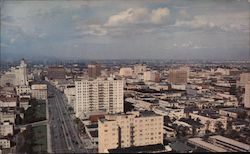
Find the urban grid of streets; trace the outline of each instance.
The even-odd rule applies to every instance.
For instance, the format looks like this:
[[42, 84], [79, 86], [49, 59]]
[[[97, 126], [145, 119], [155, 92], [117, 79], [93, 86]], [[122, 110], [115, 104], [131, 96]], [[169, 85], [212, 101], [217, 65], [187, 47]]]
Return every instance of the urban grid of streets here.
[[62, 93], [47, 82], [45, 82], [48, 86], [48, 92], [55, 95], [53, 96], [55, 97], [49, 98], [48, 102], [49, 114], [49, 123], [51, 131], [51, 136], [52, 152], [55, 153], [88, 153], [89, 151], [84, 147], [85, 143], [81, 139], [77, 130], [76, 125], [73, 121], [73, 119], [68, 112], [66, 106], [66, 104], [63, 98], [63, 94]]

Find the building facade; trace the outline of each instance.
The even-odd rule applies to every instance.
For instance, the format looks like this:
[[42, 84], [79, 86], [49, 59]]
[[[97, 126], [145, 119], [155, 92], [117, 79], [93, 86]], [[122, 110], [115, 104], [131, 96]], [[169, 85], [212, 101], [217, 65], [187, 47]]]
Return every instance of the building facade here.
[[170, 69], [169, 72], [169, 77], [168, 81], [172, 84], [186, 84], [188, 80], [189, 76], [189, 72], [190, 68], [188, 67], [181, 67], [178, 69]]
[[88, 65], [88, 74], [89, 78], [96, 78], [100, 76], [101, 74], [101, 65], [97, 64], [90, 64], [92, 65]]
[[125, 114], [110, 115], [106, 115], [105, 118], [98, 120], [98, 134], [99, 138], [98, 145], [98, 153], [106, 153], [110, 149], [122, 148], [126, 148], [134, 146], [142, 146], [159, 144], [163, 144], [163, 116], [158, 115], [152, 112], [147, 111], [143, 112], [135, 111], [133, 112], [129, 112]]
[[77, 117], [83, 117], [87, 114], [93, 112], [100, 111], [104, 111], [108, 113], [116, 113], [123, 112], [123, 80], [107, 79], [98, 79], [94, 80], [85, 80], [77, 81], [75, 82], [76, 94], [76, 102], [74, 108]]
[[31, 86], [32, 96], [32, 97], [37, 99], [40, 100], [47, 100], [48, 95], [47, 92], [47, 85], [45, 84], [35, 84]]
[[250, 81], [245, 85], [245, 89], [244, 102], [244, 107], [246, 108], [250, 108]]

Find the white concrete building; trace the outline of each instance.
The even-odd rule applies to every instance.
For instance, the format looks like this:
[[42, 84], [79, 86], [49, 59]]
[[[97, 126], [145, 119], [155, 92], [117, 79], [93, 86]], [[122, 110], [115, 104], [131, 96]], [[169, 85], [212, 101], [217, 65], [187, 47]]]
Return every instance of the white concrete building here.
[[21, 86], [17, 86], [16, 89], [16, 93], [19, 97], [20, 95], [21, 94], [30, 94], [31, 93], [31, 89], [30, 86], [26, 85], [19, 85]]
[[140, 112], [137, 111], [133, 112], [129, 112], [125, 114], [106, 115], [104, 119], [100, 119], [98, 122], [98, 134], [99, 138], [98, 147], [98, 153], [107, 153], [109, 149], [123, 148], [127, 148], [133, 146], [142, 146], [159, 144], [163, 144], [163, 116], [157, 115], [152, 112]]
[[68, 104], [73, 107], [74, 107], [74, 106], [76, 99], [76, 90], [75, 85], [69, 85], [65, 87], [64, 92], [65, 95], [68, 101]]
[[33, 84], [31, 87], [32, 94], [32, 98], [34, 98], [42, 100], [47, 100], [48, 94], [47, 89], [47, 85], [45, 84]]
[[98, 79], [94, 80], [85, 80], [77, 81], [75, 82], [76, 94], [76, 102], [74, 107], [76, 115], [76, 117], [84, 117], [90, 112], [100, 111], [104, 111], [108, 113], [116, 113], [123, 112], [123, 80], [107, 79]]

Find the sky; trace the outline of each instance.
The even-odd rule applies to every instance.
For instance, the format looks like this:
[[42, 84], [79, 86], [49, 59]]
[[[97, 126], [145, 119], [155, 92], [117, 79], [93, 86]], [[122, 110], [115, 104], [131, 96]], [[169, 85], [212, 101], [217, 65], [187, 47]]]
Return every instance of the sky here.
[[31, 1], [3, 1], [1, 8], [1, 52], [3, 57], [49, 57], [76, 59], [245, 59], [249, 56], [250, 48], [249, 32], [250, 26], [250, 2], [247, 0], [102, 0], [44, 1], [35, 0]]

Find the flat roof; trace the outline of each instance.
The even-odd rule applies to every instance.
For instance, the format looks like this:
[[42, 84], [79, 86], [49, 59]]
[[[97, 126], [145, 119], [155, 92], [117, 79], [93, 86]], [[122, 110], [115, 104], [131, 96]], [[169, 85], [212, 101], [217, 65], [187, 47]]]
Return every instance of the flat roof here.
[[135, 147], [121, 148], [114, 149], [110, 149], [108, 150], [110, 154], [111, 153], [147, 153], [160, 151], [159, 152], [165, 151], [165, 149], [164, 145], [160, 144], [156, 144], [156, 145], [139, 146]]
[[250, 145], [237, 141], [229, 138], [224, 137], [219, 135], [214, 135], [216, 136], [210, 136], [209, 138], [215, 139], [228, 143], [241, 148], [249, 150], [250, 149]]
[[241, 113], [245, 111], [244, 109], [238, 108], [222, 108], [224, 109], [220, 109], [222, 110], [235, 113]]
[[206, 150], [210, 149], [214, 151], [212, 152], [227, 152], [227, 150], [212, 144], [204, 141], [200, 138], [191, 138], [187, 140], [190, 142], [188, 143], [192, 143], [190, 144], [194, 143], [198, 145], [202, 145], [201, 146], [209, 149]]

